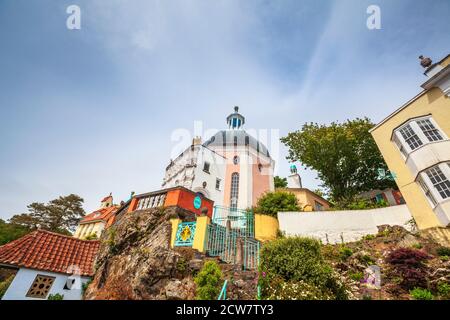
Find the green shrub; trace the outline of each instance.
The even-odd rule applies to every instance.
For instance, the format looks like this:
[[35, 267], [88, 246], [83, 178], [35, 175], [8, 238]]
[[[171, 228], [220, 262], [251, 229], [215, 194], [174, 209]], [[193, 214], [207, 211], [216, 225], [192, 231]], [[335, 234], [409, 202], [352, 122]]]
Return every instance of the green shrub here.
[[367, 265], [371, 265], [375, 263], [375, 260], [370, 256], [366, 254], [365, 255], [359, 256], [358, 259], [361, 263], [363, 263]]
[[440, 259], [443, 261], [448, 261], [450, 259], [449, 256], [443, 255], [445, 256], [440, 256]]
[[83, 239], [86, 240], [97, 240], [98, 238], [98, 237], [96, 233], [92, 233], [88, 235]]
[[342, 261], [346, 261], [349, 257], [353, 255], [353, 251], [349, 248], [344, 246], [342, 247], [341, 247], [339, 252], [340, 254], [340, 258]]
[[376, 235], [370, 234], [366, 235], [363, 237], [363, 240], [372, 240], [376, 238]]
[[349, 277], [353, 280], [359, 282], [364, 278], [364, 274], [361, 272], [354, 272], [349, 275]]
[[450, 299], [450, 284], [449, 284], [445, 282], [439, 282], [437, 286], [437, 291], [440, 297], [444, 299]]
[[450, 256], [450, 248], [448, 247], [440, 247], [436, 250], [437, 252], [437, 253], [440, 257], [445, 256]]
[[288, 299], [347, 299], [348, 297], [345, 286], [341, 284], [329, 265], [325, 262], [321, 253], [321, 247], [319, 242], [314, 239], [298, 237], [289, 237], [275, 240], [264, 245], [261, 251], [260, 258], [259, 283], [261, 287], [261, 297], [264, 299], [274, 299], [282, 297]]
[[62, 300], [64, 299], [64, 295], [62, 295], [58, 293], [54, 294], [50, 294], [47, 299], [48, 300]]
[[410, 291], [410, 293], [411, 297], [415, 300], [433, 300], [434, 298], [432, 294], [429, 290], [420, 288], [416, 288]]
[[300, 210], [296, 196], [292, 193], [280, 191], [273, 192], [269, 192], [265, 193], [262, 197], [258, 199], [257, 205], [253, 210], [258, 213], [276, 217], [278, 212], [295, 211], [300, 211]]
[[207, 261], [194, 279], [194, 280], [197, 285], [197, 292], [196, 290], [198, 300], [213, 300], [217, 299], [221, 289], [222, 281], [222, 273], [220, 268], [218, 264], [214, 261]]
[[1, 300], [14, 278], [14, 275], [9, 276], [7, 279], [2, 282], [0, 282], [0, 300]]
[[422, 249], [423, 245], [422, 247], [422, 244], [418, 243], [416, 243], [412, 245], [413, 248], [418, 249]]
[[92, 279], [91, 279], [86, 282], [82, 283], [81, 290], [82, 288], [82, 295], [83, 297], [87, 289], [92, 282]]

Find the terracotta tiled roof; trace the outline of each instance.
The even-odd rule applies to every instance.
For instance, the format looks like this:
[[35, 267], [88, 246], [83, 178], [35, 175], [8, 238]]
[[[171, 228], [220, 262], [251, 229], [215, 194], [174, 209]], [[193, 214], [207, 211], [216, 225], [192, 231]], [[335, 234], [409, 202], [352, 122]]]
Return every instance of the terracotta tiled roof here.
[[115, 217], [115, 213], [118, 209], [118, 207], [114, 206], [110, 206], [112, 207], [103, 208], [93, 212], [85, 216], [80, 222], [80, 224], [82, 224], [89, 223], [95, 221], [104, 221], [106, 224], [106, 228], [110, 226], [114, 221]]
[[111, 198], [112, 200], [112, 196], [110, 195], [108, 196], [107, 196], [100, 201], [103, 202], [104, 202], [110, 199]]
[[100, 241], [91, 241], [81, 240], [68, 236], [42, 230], [38, 230], [31, 233], [0, 247], [0, 264], [60, 273], [64, 273], [68, 274], [77, 273], [74, 267], [78, 267], [81, 275], [88, 276], [92, 276], [94, 272], [94, 259], [100, 245]]

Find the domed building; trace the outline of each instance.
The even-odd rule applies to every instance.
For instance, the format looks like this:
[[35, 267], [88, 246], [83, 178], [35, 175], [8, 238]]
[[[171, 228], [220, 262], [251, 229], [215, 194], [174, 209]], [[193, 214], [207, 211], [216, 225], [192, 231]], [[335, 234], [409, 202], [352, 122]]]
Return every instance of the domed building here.
[[193, 144], [167, 166], [162, 188], [182, 186], [213, 200], [215, 204], [236, 209], [245, 209], [254, 206], [261, 195], [265, 192], [274, 190], [273, 172], [274, 162], [266, 146], [244, 130], [245, 118], [239, 112], [239, 108], [235, 106], [235, 111], [226, 118], [228, 129], [220, 131], [202, 144], [201, 138], [193, 138]]

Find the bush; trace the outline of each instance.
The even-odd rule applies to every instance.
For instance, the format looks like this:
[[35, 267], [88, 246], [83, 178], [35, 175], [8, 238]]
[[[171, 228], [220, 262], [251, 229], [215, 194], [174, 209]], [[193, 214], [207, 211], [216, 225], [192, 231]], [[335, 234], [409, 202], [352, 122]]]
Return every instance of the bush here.
[[90, 234], [83, 239], [85, 240], [97, 240], [98, 238], [97, 234], [96, 233], [92, 233]]
[[417, 287], [426, 287], [427, 281], [426, 282], [427, 271], [426, 260], [430, 259], [429, 255], [422, 251], [410, 248], [401, 248], [391, 252], [386, 258], [386, 262], [391, 265], [395, 272], [400, 278], [399, 284], [403, 289], [410, 290]]
[[51, 294], [49, 295], [47, 300], [62, 300], [64, 299], [64, 295], [62, 295], [58, 293], [54, 294]]
[[279, 191], [265, 193], [262, 197], [258, 199], [257, 205], [254, 210], [257, 213], [268, 215], [276, 217], [278, 212], [295, 211], [300, 211], [300, 210], [296, 196], [292, 193]]
[[222, 273], [220, 268], [215, 261], [207, 261], [194, 279], [194, 280], [197, 285], [197, 300], [213, 300], [217, 299], [221, 289], [222, 281]]
[[437, 286], [437, 291], [440, 297], [444, 299], [450, 299], [450, 284], [449, 284], [445, 282], [439, 282]]
[[353, 273], [352, 273], [348, 276], [353, 280], [359, 282], [364, 278], [364, 274], [361, 272], [355, 272]]
[[259, 283], [261, 287], [261, 297], [264, 299], [284, 298], [289, 299], [347, 299], [348, 297], [345, 287], [339, 282], [337, 277], [333, 272], [331, 267], [325, 262], [321, 253], [321, 247], [319, 242], [314, 239], [298, 237], [290, 237], [275, 240], [264, 245], [261, 251], [260, 258]]
[[339, 253], [340, 251], [340, 258], [342, 261], [346, 261], [349, 257], [353, 255], [353, 251], [349, 248], [344, 246], [342, 248], [341, 246]]
[[365, 255], [359, 256], [358, 259], [361, 263], [363, 263], [367, 265], [371, 265], [375, 263], [375, 260], [370, 256], [366, 254]]
[[14, 275], [9, 276], [7, 279], [2, 282], [0, 282], [0, 300], [1, 300], [14, 278]]
[[415, 300], [433, 300], [434, 298], [431, 292], [428, 290], [420, 288], [416, 288], [410, 291], [410, 293], [411, 297]]
[[350, 199], [347, 199], [338, 201], [335, 205], [334, 204], [333, 210], [362, 210], [378, 208], [387, 207], [388, 203], [386, 201], [382, 200], [378, 202], [375, 202], [369, 199], [359, 198], [354, 198]]
[[440, 257], [445, 256], [450, 256], [450, 248], [448, 247], [439, 247], [436, 251], [437, 253]]

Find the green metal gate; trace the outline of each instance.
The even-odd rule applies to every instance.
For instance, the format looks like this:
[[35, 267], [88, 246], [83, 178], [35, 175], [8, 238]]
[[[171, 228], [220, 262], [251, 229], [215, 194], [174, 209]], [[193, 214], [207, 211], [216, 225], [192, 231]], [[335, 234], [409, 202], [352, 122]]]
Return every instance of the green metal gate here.
[[[208, 227], [207, 244], [207, 255], [219, 257], [223, 262], [234, 264], [238, 263], [239, 257], [243, 265], [244, 269], [254, 269], [258, 268], [259, 258], [260, 242], [254, 238], [254, 224], [253, 213], [248, 210], [242, 210], [230, 209], [223, 207], [215, 207], [212, 222]], [[242, 256], [238, 257], [240, 253]]]

